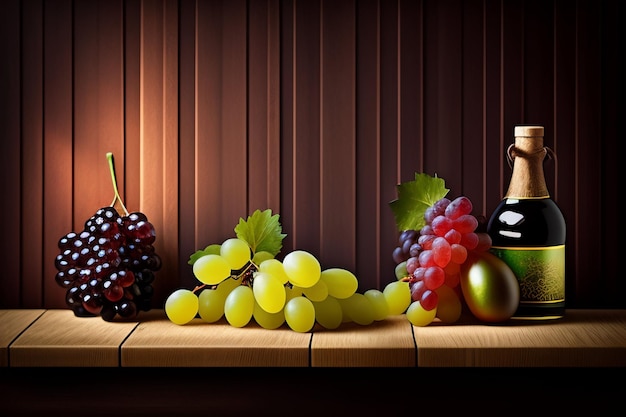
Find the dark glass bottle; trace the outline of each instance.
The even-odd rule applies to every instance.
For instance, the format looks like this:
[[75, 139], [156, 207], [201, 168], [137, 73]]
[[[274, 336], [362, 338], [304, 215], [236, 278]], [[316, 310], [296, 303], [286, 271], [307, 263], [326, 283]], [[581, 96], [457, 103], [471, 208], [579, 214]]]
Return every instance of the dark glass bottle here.
[[564, 217], [556, 203], [551, 199], [546, 186], [543, 163], [549, 149], [543, 145], [544, 130], [543, 126], [515, 126], [515, 143], [508, 148], [507, 155], [513, 163], [513, 169], [508, 191], [489, 219], [487, 230], [492, 240], [491, 252], [505, 261], [514, 272], [520, 285], [520, 301], [518, 309], [512, 318], [536, 320], [560, 318], [565, 315], [565, 250], [566, 228]]

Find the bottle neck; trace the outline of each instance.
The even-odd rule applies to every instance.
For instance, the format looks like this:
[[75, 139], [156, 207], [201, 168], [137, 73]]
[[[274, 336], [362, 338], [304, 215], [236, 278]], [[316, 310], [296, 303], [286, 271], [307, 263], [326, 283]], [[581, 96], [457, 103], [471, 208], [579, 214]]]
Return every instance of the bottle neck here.
[[548, 198], [550, 197], [546, 184], [543, 167], [543, 163], [548, 151], [543, 145], [543, 137], [516, 137], [515, 144], [508, 149], [510, 159], [513, 161], [513, 169], [510, 183], [505, 198]]

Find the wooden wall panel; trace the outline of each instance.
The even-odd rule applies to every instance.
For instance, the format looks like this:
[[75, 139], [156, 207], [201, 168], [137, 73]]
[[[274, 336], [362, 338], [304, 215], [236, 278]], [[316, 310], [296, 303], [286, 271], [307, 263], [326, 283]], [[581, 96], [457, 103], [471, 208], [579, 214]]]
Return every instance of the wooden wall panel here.
[[[45, 140], [43, 151], [44, 160], [43, 169], [43, 187], [41, 191], [43, 196], [43, 240], [42, 253], [43, 273], [41, 278], [34, 276], [35, 281], [43, 280], [43, 305], [56, 306], [64, 307], [65, 291], [55, 281], [56, 270], [53, 261], [59, 252], [57, 241], [72, 229], [73, 223], [73, 151], [73, 104], [72, 31], [72, 3], [67, 0], [60, 0], [53, 2], [46, 2], [44, 9], [45, 30], [44, 37], [44, 71], [43, 82], [44, 86], [43, 115], [44, 124], [43, 135]], [[101, 157], [99, 166], [104, 167], [105, 160]], [[42, 305], [39, 301], [32, 306], [39, 307]], [[24, 272], [24, 280], [29, 276]]]
[[21, 284], [23, 288], [22, 301], [26, 306], [35, 307], [41, 303], [43, 298], [43, 249], [44, 243], [41, 231], [43, 226], [43, 151], [44, 147], [43, 128], [43, 98], [44, 94], [43, 83], [43, 6], [41, 1], [27, 1], [23, 5], [25, 31], [23, 33], [22, 75], [21, 92], [22, 96], [21, 131], [21, 146], [20, 171], [22, 191], [19, 202], [22, 208], [23, 220], [21, 224], [20, 234], [24, 237], [21, 241], [21, 264], [20, 273], [23, 278]]
[[197, 245], [203, 247], [211, 243], [220, 243], [225, 239], [234, 235], [233, 229], [239, 218], [247, 215], [247, 195], [246, 180], [247, 176], [246, 121], [246, 31], [245, 2], [198, 2], [197, 7], [196, 81], [196, 148], [195, 153], [196, 211]]
[[293, 72], [291, 81], [293, 90], [293, 108], [284, 110], [293, 113], [293, 130], [284, 136], [283, 140], [292, 141], [292, 153], [282, 156], [292, 160], [291, 170], [285, 172], [285, 184], [292, 188], [292, 200], [285, 202], [287, 216], [283, 225], [291, 237], [286, 243], [286, 250], [300, 249], [308, 251], [319, 257], [321, 252], [320, 243], [320, 179], [321, 105], [320, 101], [321, 81], [321, 10], [320, 1], [293, 2], [293, 34], [285, 34], [293, 37]]
[[[600, 275], [602, 283], [595, 299], [587, 304], [624, 305], [624, 293], [626, 293], [626, 283], [621, 277], [621, 262], [617, 262], [621, 253], [621, 246], [617, 241], [615, 219], [620, 218], [620, 208], [617, 199], [622, 190], [618, 183], [621, 177], [619, 173], [621, 159], [618, 144], [622, 127], [619, 123], [623, 118], [626, 105], [626, 83], [623, 76], [625, 66], [617, 64], [626, 53], [626, 44], [621, 23], [626, 15], [623, 2], [609, 2], [601, 13], [602, 28], [600, 29], [603, 48], [601, 71], [603, 90], [601, 105], [602, 124], [600, 137], [601, 143], [600, 147], [601, 173], [601, 212], [598, 242], [602, 249], [601, 271]], [[568, 162], [571, 167], [573, 158], [569, 157]], [[559, 189], [563, 181], [558, 181]]]
[[190, 256], [195, 250], [204, 248], [206, 240], [198, 241], [198, 233], [196, 225], [197, 196], [196, 191], [196, 160], [195, 156], [197, 123], [196, 110], [196, 2], [192, 0], [180, 2], [179, 17], [179, 59], [180, 63], [178, 70], [180, 80], [178, 84], [179, 92], [179, 126], [178, 149], [179, 161], [186, 161], [179, 164], [179, 177], [178, 195], [179, 219], [186, 219], [178, 222], [179, 245], [178, 252], [179, 259], [178, 274], [178, 282], [172, 279], [170, 285], [187, 288], [193, 288], [198, 282], [193, 275], [191, 267], [187, 262]]
[[142, 12], [140, 94], [140, 210], [150, 219], [158, 233], [158, 238], [154, 246], [162, 261], [162, 267], [158, 274], [164, 278], [154, 282], [154, 299], [163, 299], [177, 287], [178, 259], [178, 222], [171, 221], [178, 218], [178, 36], [178, 4], [169, 0], [162, 2], [147, 2], [143, 5]]
[[255, 209], [264, 210], [268, 208], [279, 214], [280, 210], [281, 190], [280, 174], [281, 170], [280, 135], [280, 13], [278, 0], [249, 2], [249, 15], [257, 18], [248, 19], [248, 104], [247, 108], [248, 116], [248, 172], [248, 207], [246, 213], [252, 213]]
[[462, 146], [461, 142], [462, 112], [463, 36], [462, 1], [450, 1], [446, 2], [425, 2], [424, 11], [429, 18], [424, 20], [424, 74], [425, 80], [424, 97], [425, 105], [424, 121], [424, 172], [444, 178], [450, 191], [449, 196], [454, 198], [462, 193], [461, 182], [461, 162]]
[[381, 252], [381, 211], [385, 209], [381, 194], [380, 177], [381, 179], [381, 127], [380, 104], [381, 87], [380, 82], [381, 60], [380, 29], [380, 3], [376, 0], [358, 1], [356, 11], [356, 66], [355, 70], [356, 80], [356, 140], [355, 160], [356, 180], [356, 205], [355, 210], [357, 237], [355, 246], [356, 252], [356, 272], [367, 290], [367, 286], [379, 287], [381, 275], [389, 270], [381, 268], [381, 260], [379, 256]]
[[356, 204], [355, 157], [356, 143], [355, 120], [356, 111], [355, 84], [356, 49], [354, 0], [341, 0], [330, 5], [326, 2], [322, 4], [321, 63], [321, 73], [320, 158], [320, 190], [319, 203], [321, 215], [319, 225], [320, 229], [319, 256], [323, 267], [340, 267], [353, 269], [356, 264], [356, 234], [355, 208]]
[[391, 254], [399, 236], [389, 204], [397, 195], [396, 185], [421, 172], [443, 176], [452, 196], [469, 195], [477, 213], [488, 217], [507, 190], [511, 171], [504, 157], [516, 124], [539, 123], [546, 127], [545, 143], [555, 151], [558, 159], [545, 162], [548, 186], [567, 220], [567, 302], [570, 307], [626, 306], [626, 285], [618, 277], [617, 235], [611, 218], [618, 218], [611, 194], [617, 191], [617, 122], [624, 107], [622, 73], [624, 7], [621, 2], [485, 0], [436, 2], [395, 0], [295, 1], [98, 0], [75, 2], [68, 0], [5, 1], [1, 4], [2, 99], [0, 116], [2, 187], [8, 202], [1, 208], [7, 235], [13, 237], [3, 245], [1, 307], [63, 307], [63, 291], [53, 281], [56, 244], [63, 233], [80, 227], [96, 209], [111, 202], [113, 195], [105, 153], [115, 152], [119, 188], [129, 211], [144, 211], [157, 227], [157, 249], [164, 261], [156, 286], [157, 307], [170, 290], [197, 284], [186, 261], [194, 251], [232, 236], [238, 219], [266, 207], [280, 215], [286, 237], [282, 253], [301, 248], [318, 256], [324, 266], [342, 266], [356, 271], [361, 289], [382, 288], [394, 278]]
[[22, 237], [21, 232], [22, 210], [21, 193], [22, 187], [21, 172], [21, 123], [22, 119], [21, 68], [22, 45], [21, 32], [23, 24], [20, 18], [22, 1], [18, 0], [10, 0], [0, 4], [0, 53], [3, 59], [0, 69], [0, 144], [0, 186], [6, 200], [0, 212], [3, 218], [12, 220], [5, 222], [4, 233], [11, 238], [4, 239], [0, 249], [0, 261], [4, 266], [4, 273], [0, 281], [2, 288], [0, 292], [0, 306], [23, 306], [22, 275], [21, 271]]
[[[487, 13], [481, 5], [481, 1], [474, 2], [466, 2], [463, 11], [462, 78], [462, 104], [461, 147], [460, 152], [461, 158], [459, 170], [460, 178], [459, 188], [451, 191], [451, 196], [466, 195], [471, 197], [475, 213], [485, 214], [485, 158], [486, 118], [485, 95], [489, 94], [498, 100], [499, 94], [499, 75], [497, 61], [495, 66], [497, 77], [486, 77], [487, 69], [486, 56], [499, 56], [499, 36], [487, 36], [490, 27], [486, 23], [499, 22], [499, 19], [487, 18]], [[470, 196], [483, 196], [483, 198], [476, 199]], [[493, 31], [498, 34], [499, 25]]]
[[378, 254], [380, 265], [378, 281], [382, 288], [395, 277], [392, 273], [394, 266], [391, 255], [394, 247], [398, 244], [398, 235], [394, 218], [388, 203], [397, 197], [396, 185], [402, 181], [411, 180], [412, 176], [402, 180], [401, 168], [398, 157], [402, 151], [400, 147], [399, 105], [400, 99], [400, 60], [399, 27], [400, 5], [395, 2], [383, 2], [379, 4], [380, 35], [379, 33], [380, 57], [379, 81], [380, 88], [378, 100], [378, 105], [380, 129], [378, 140], [379, 162], [379, 173], [378, 184], [380, 189], [379, 202], [379, 218], [378, 222], [380, 246]]
[[[557, 163], [552, 161], [546, 165], [546, 170], [553, 180], [547, 184], [552, 195], [564, 212], [568, 226], [567, 235], [567, 242], [574, 242], [576, 238], [576, 232], [577, 226], [573, 219], [576, 205], [576, 193], [577, 185], [575, 179], [577, 174], [576, 157], [576, 123], [571, 122], [576, 119], [576, 37], [577, 30], [576, 7], [574, 2], [562, 2], [560, 7], [554, 9], [554, 54], [552, 71], [554, 75], [554, 82], [553, 133], [550, 146], [557, 155]], [[576, 259], [576, 245], [570, 244], [566, 246], [566, 259]], [[571, 284], [566, 287], [566, 299], [576, 299], [576, 286]], [[571, 277], [576, 276], [574, 262], [569, 262], [566, 266], [566, 276]]]

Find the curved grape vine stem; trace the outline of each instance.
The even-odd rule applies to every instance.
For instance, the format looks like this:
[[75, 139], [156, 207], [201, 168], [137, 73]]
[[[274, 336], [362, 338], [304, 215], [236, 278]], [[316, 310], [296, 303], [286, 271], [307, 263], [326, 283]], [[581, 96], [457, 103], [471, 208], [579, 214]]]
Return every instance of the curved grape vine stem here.
[[[254, 272], [252, 274], [248, 274], [251, 269], [254, 268], [252, 271], [258, 271], [259, 267], [254, 262], [250, 261], [246, 266], [239, 274], [235, 275], [231, 275], [223, 280], [223, 282], [229, 279], [233, 279], [237, 280], [241, 279], [240, 285], [252, 285], [253, 277]], [[195, 293], [204, 288], [209, 287], [214, 290], [220, 284], [212, 285], [206, 284], [202, 284], [194, 287], [193, 291], [191, 292]]]
[[112, 202], [109, 206], [114, 207], [116, 202], [120, 205], [124, 212], [124, 215], [128, 217], [129, 213], [124, 204], [119, 194], [117, 184], [115, 168], [114, 159], [112, 152], [108, 152], [106, 155], [109, 165], [112, 183], [114, 191], [114, 197]]

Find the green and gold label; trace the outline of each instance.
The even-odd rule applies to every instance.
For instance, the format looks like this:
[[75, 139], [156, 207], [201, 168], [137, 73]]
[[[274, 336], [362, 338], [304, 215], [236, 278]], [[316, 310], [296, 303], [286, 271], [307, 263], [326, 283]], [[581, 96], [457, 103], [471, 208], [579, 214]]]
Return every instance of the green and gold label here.
[[506, 262], [517, 277], [520, 287], [520, 303], [551, 303], [564, 301], [565, 297], [565, 245], [548, 247], [500, 247], [492, 246], [491, 252]]

